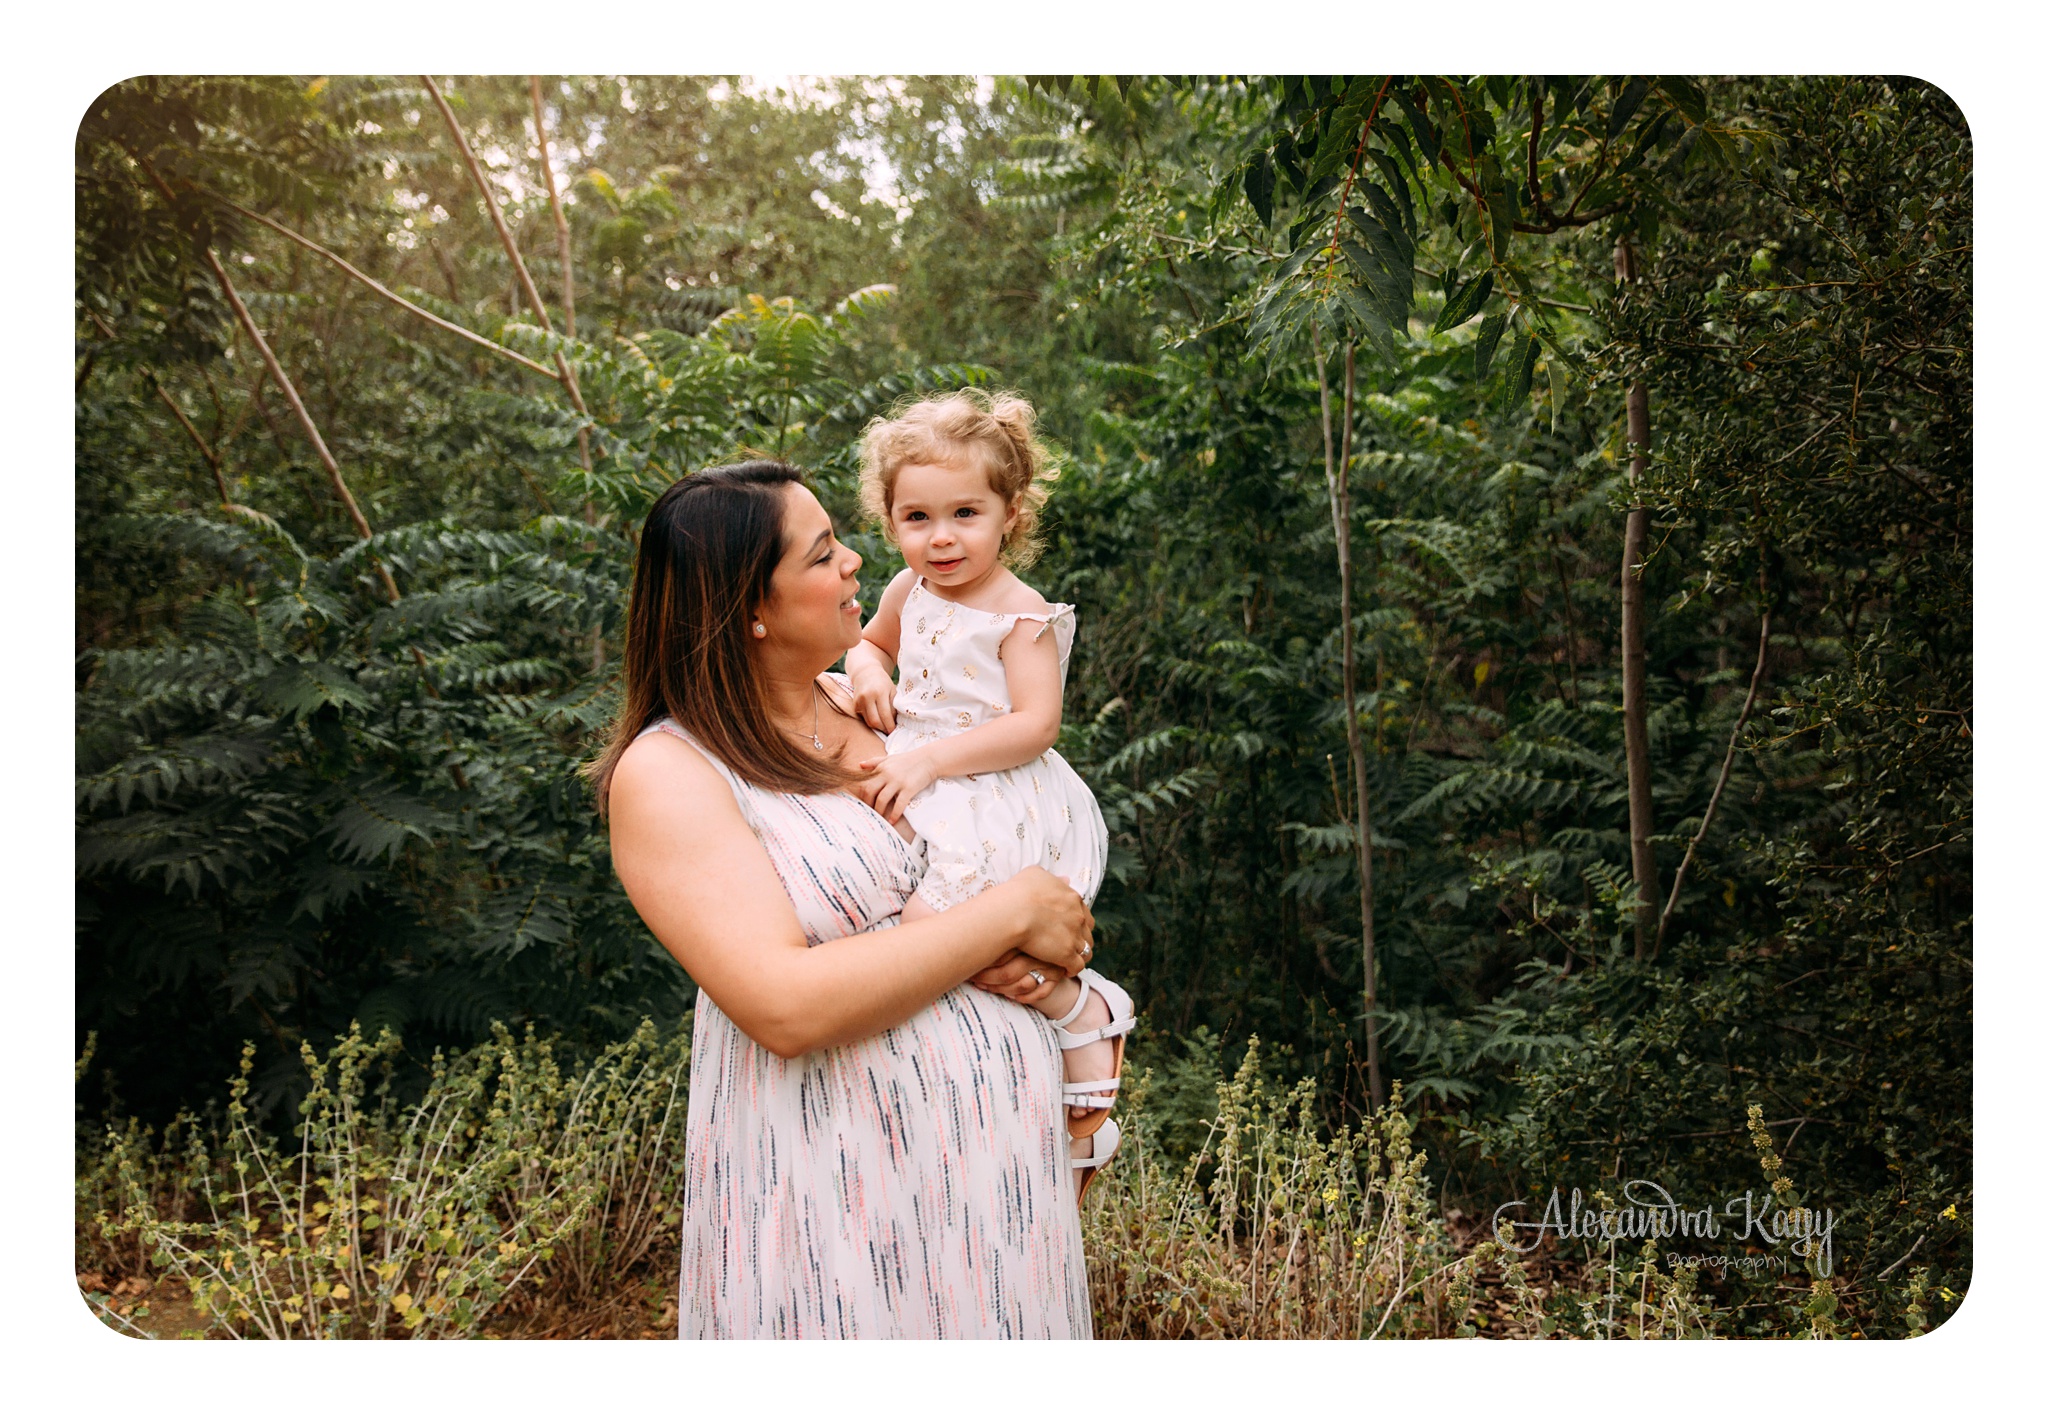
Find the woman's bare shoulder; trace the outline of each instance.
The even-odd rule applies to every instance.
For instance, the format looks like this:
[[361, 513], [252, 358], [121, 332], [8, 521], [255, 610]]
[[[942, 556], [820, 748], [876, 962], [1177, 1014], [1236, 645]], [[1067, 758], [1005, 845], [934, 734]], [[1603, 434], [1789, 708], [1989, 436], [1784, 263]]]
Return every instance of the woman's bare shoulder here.
[[701, 750], [669, 731], [648, 732], [629, 745], [615, 766], [609, 786], [608, 810], [614, 826], [651, 817], [668, 821], [679, 815], [701, 817], [706, 810], [719, 814], [721, 805], [730, 812], [734, 821], [740, 820], [731, 789]]

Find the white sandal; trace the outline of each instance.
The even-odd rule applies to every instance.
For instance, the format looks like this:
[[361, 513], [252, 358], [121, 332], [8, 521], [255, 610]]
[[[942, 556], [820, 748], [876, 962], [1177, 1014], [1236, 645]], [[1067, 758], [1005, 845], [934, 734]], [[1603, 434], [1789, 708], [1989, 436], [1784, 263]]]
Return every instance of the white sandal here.
[[[1091, 969], [1084, 969], [1075, 977], [1080, 991], [1069, 1013], [1052, 1023], [1060, 1033], [1058, 1044], [1062, 1051], [1072, 1050], [1099, 1040], [1111, 1040], [1113, 1047], [1113, 1068], [1109, 1077], [1094, 1080], [1067, 1082], [1062, 1085], [1063, 1105], [1097, 1112], [1078, 1119], [1068, 1118], [1068, 1135], [1078, 1139], [1095, 1134], [1108, 1120], [1107, 1112], [1114, 1105], [1124, 1059], [1124, 1036], [1135, 1028], [1134, 1006], [1128, 992]], [[1091, 988], [1103, 997], [1112, 1019], [1103, 1027], [1083, 1032], [1070, 1032], [1067, 1025], [1075, 1021], [1085, 1008]]]
[[1071, 1160], [1072, 1168], [1081, 1172], [1077, 1192], [1077, 1207], [1085, 1197], [1087, 1189], [1120, 1147], [1121, 1131], [1115, 1120], [1105, 1116], [1094, 1134], [1093, 1151], [1089, 1157]]

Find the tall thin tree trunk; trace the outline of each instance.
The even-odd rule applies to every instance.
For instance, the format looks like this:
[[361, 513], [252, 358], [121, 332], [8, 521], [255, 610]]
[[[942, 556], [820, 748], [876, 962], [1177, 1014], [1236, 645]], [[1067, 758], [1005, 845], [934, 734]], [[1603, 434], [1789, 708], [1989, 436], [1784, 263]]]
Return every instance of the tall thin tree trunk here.
[[[511, 265], [517, 288], [533, 308], [535, 318], [545, 332], [553, 334], [553, 325], [482, 169], [452, 109], [431, 76], [421, 75], [422, 79], [442, 115], [485, 206], [489, 218]], [[587, 419], [589, 414], [572, 367], [558, 349], [554, 357], [563, 385], [578, 413]], [[586, 472], [590, 471], [587, 437], [579, 440]]]
[[[534, 74], [530, 79], [530, 90], [541, 170], [549, 196], [557, 240], [565, 335], [575, 337], [576, 322], [574, 298], [573, 255], [571, 236], [552, 167], [540, 76]], [[603, 670], [605, 660], [602, 625], [592, 631], [590, 652], [592, 672]], [[587, 428], [579, 426], [577, 433], [580, 458], [586, 473], [592, 468]], [[596, 524], [597, 515], [594, 503], [586, 497], [583, 510], [586, 523]]]
[[565, 333], [573, 339], [576, 326], [571, 237], [552, 167], [540, 76], [529, 76], [538, 148], [542, 171], [549, 196], [556, 234], [561, 273], [561, 291]]
[[1349, 465], [1355, 386], [1355, 348], [1345, 343], [1341, 430], [1333, 427], [1328, 373], [1318, 332], [1314, 338], [1325, 453], [1326, 482], [1336, 541], [1339, 574], [1342, 659], [1342, 697], [1348, 749], [1357, 804], [1356, 833], [1361, 929], [1364, 1023], [1369, 1094], [1375, 1109], [1385, 1103], [1386, 1095], [1379, 1044], [1377, 969], [1374, 920], [1370, 797], [1366, 755], [1358, 715], [1355, 635], [1352, 606]]
[[[1631, 506], [1626, 516], [1622, 568], [1622, 613], [1623, 721], [1627, 769], [1631, 863], [1639, 900], [1635, 919], [1636, 959], [1645, 960], [1656, 956], [1660, 933], [1657, 926], [1659, 891], [1652, 837], [1654, 823], [1647, 733], [1645, 611], [1642, 567], [1647, 554], [1648, 508], [1638, 503]], [[1629, 386], [1626, 396], [1627, 435], [1630, 446], [1628, 474], [1632, 498], [1647, 467], [1650, 427], [1647, 385], [1638, 380]], [[1618, 283], [1629, 284], [1636, 279], [1635, 255], [1625, 236], [1617, 244], [1614, 258]]]

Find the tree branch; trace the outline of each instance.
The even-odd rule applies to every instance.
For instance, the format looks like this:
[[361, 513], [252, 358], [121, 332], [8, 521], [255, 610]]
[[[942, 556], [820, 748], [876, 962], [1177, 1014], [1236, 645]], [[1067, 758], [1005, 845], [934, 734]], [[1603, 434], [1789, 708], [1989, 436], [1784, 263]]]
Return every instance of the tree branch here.
[[557, 373], [513, 350], [471, 330], [436, 315], [399, 295], [334, 252], [274, 220], [217, 194], [215, 199], [239, 214], [264, 226], [327, 260], [381, 297], [435, 326], [551, 379], [560, 379]]
[[[233, 502], [224, 479], [220, 456], [202, 435], [152, 371], [145, 367], [140, 372], [195, 445], [208, 465], [216, 485], [222, 509], [232, 511], [246, 510]], [[87, 314], [104, 338], [111, 342], [117, 339], [116, 330], [96, 311], [88, 310]]]
[[[293, 384], [282, 368], [215, 253], [208, 247], [205, 257], [230, 304], [237, 319], [256, 347], [272, 379], [289, 403], [328, 474], [333, 489], [341, 501], [361, 539], [370, 540], [373, 533], [331, 453]], [[401, 598], [395, 582], [381, 560], [371, 558], [390, 601], [395, 604]]]
[[151, 375], [149, 380], [158, 397], [170, 411], [200, 452], [210, 468], [223, 509], [230, 510], [236, 509], [225, 480], [220, 456], [208, 443], [158, 379]]
[[1393, 80], [1390, 74], [1381, 84], [1362, 122], [1355, 150], [1337, 206], [1330, 243], [1330, 255], [1325, 267], [1325, 279], [1329, 278], [1334, 269], [1350, 194], [1379, 108]]
[[[442, 114], [485, 205], [487, 213], [513, 268], [519, 286], [532, 306], [537, 320], [545, 332], [553, 334], [553, 326], [483, 171], [454, 113], [431, 76], [422, 74], [422, 80]], [[579, 414], [588, 419], [589, 415], [572, 367], [558, 348], [555, 358], [563, 384]]]
[[1872, 1282], [1881, 1281], [1906, 1261], [1917, 1251], [1924, 1241], [1927, 1233], [1923, 1232], [1902, 1256], [1876, 1275]]
[[1657, 942], [1660, 947], [1678, 903], [1685, 876], [1699, 846], [1710, 827], [1729, 777], [1741, 734], [1749, 719], [1764, 675], [1771, 628], [1771, 613], [1768, 605], [1762, 611], [1757, 660], [1740, 713], [1732, 731], [1716, 783], [1700, 825], [1689, 844], [1676, 872], [1658, 923]]

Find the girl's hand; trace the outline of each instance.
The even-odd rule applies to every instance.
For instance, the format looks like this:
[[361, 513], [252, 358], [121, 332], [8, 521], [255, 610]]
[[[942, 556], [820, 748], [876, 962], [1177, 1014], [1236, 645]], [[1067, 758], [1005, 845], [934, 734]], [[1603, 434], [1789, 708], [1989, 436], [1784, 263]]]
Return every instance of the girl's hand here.
[[969, 982], [981, 989], [1027, 1005], [1034, 1005], [1049, 995], [1067, 975], [1063, 970], [1013, 949], [995, 964], [970, 978]]
[[856, 764], [856, 769], [872, 774], [853, 787], [857, 794], [893, 824], [901, 820], [904, 807], [937, 779], [937, 774], [930, 764], [930, 759], [921, 749], [886, 757], [866, 759]]
[[851, 688], [859, 716], [877, 733], [886, 734], [894, 730], [896, 724], [893, 703], [894, 685], [887, 672], [873, 665], [863, 665], [849, 674]]

